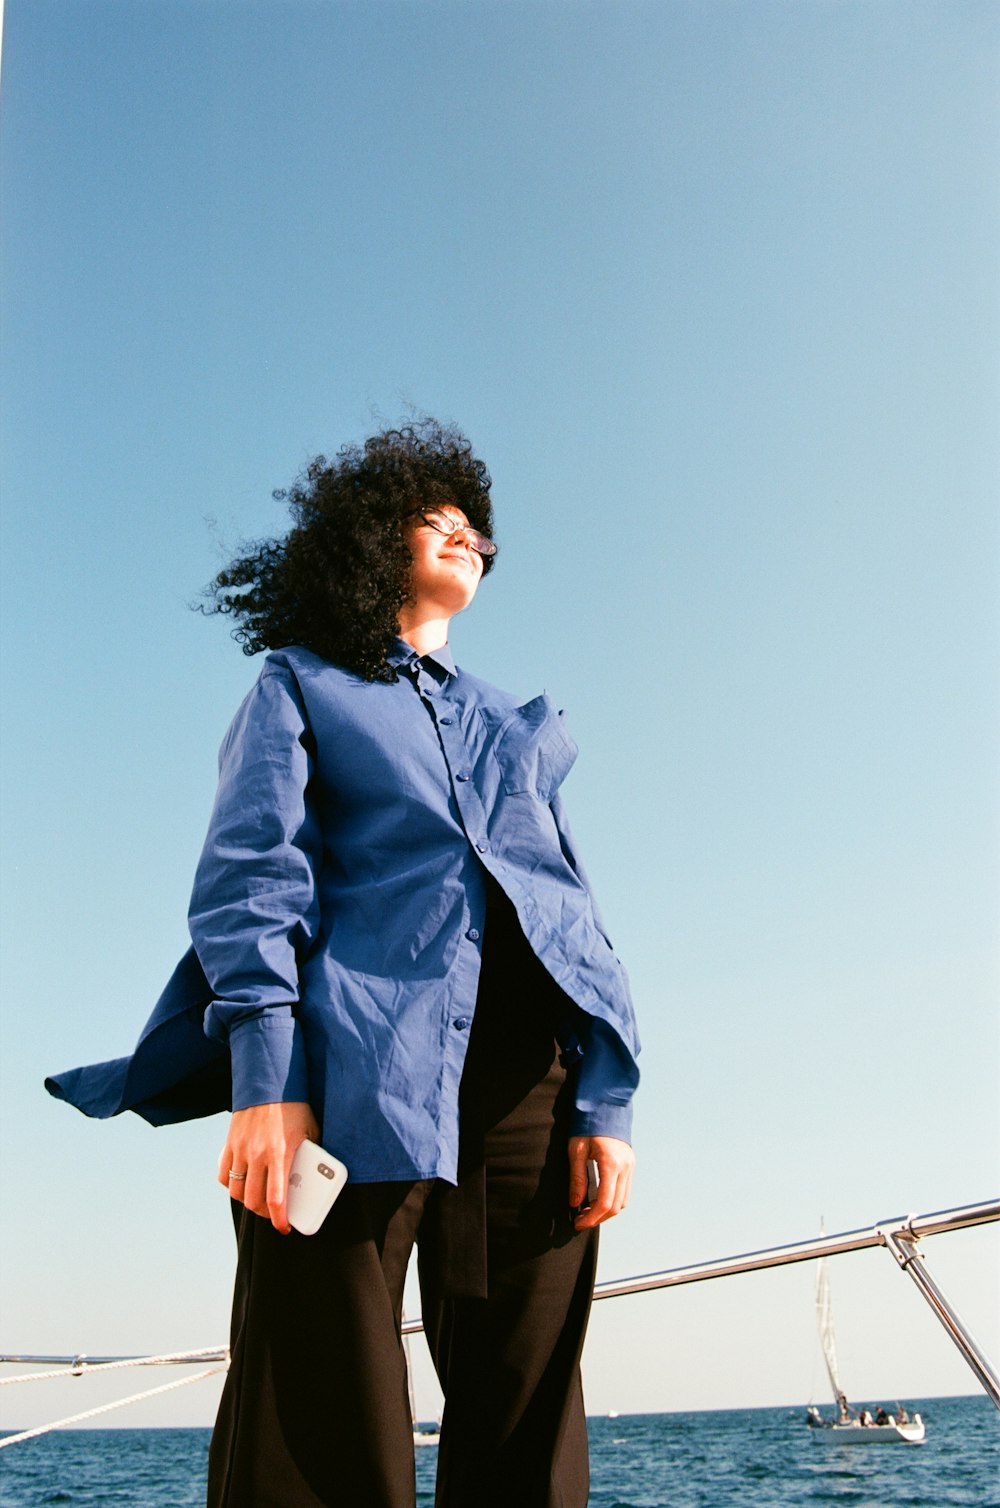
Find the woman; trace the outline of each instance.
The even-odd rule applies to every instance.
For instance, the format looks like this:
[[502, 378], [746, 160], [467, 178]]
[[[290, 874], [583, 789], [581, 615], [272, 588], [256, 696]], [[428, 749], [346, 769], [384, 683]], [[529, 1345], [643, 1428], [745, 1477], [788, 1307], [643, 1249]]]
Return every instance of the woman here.
[[[626, 980], [599, 923], [557, 793], [577, 751], [547, 696], [524, 704], [455, 667], [447, 642], [450, 619], [468, 606], [495, 559], [489, 475], [463, 436], [428, 420], [316, 460], [288, 495], [294, 524], [285, 539], [262, 542], [216, 579], [213, 610], [234, 616], [245, 651], [272, 650], [222, 745], [218, 794], [189, 909], [194, 952], [180, 966], [131, 1060], [61, 1076], [48, 1087], [94, 1114], [133, 1108], [158, 1121], [217, 1107], [224, 1063], [233, 1113], [218, 1176], [231, 1194], [239, 1247], [230, 1370], [212, 1443], [208, 1501], [214, 1505], [413, 1505], [412, 1434], [399, 1329], [407, 1261], [417, 1243], [424, 1326], [445, 1395], [436, 1501], [447, 1508], [586, 1504], [588, 1480], [579, 1361], [593, 1284], [598, 1226], [626, 1206], [632, 1173], [629, 1120], [637, 1047]], [[290, 1232], [286, 1202], [291, 1157], [307, 1136], [347, 1163], [351, 1180], [316, 1236]], [[204, 1037], [193, 1047], [192, 1014], [204, 1010]], [[587, 1163], [596, 1163], [599, 1185], [588, 1204]]]

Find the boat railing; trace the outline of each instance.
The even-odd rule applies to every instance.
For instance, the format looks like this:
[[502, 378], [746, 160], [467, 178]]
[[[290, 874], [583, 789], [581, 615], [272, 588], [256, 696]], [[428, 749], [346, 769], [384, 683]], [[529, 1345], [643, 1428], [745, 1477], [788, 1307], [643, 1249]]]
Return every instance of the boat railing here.
[[805, 1241], [600, 1284], [595, 1289], [595, 1301], [834, 1256], [878, 1246], [884, 1247], [915, 1283], [996, 1407], [1000, 1410], [1000, 1376], [931, 1275], [918, 1244], [922, 1238], [991, 1223], [1000, 1219], [1000, 1200], [993, 1200], [923, 1215], [912, 1214], [878, 1222], [873, 1226], [819, 1237]]
[[[1000, 1221], [1000, 1198], [926, 1214], [895, 1217], [866, 1227], [705, 1262], [599, 1283], [593, 1297], [598, 1301], [840, 1255], [874, 1247], [885, 1247], [901, 1270], [908, 1274], [945, 1328], [995, 1406], [1000, 1410], [1000, 1376], [929, 1272], [918, 1244], [923, 1238]], [[166, 1353], [155, 1356], [115, 1356], [0, 1354], [0, 1365], [41, 1366], [51, 1370], [0, 1379], [0, 1386], [135, 1367], [216, 1363], [200, 1373], [37, 1428], [0, 1438], [0, 1447], [74, 1423], [114, 1408], [219, 1373], [228, 1365], [229, 1351], [225, 1346], [194, 1351]], [[419, 1317], [403, 1321], [403, 1334], [419, 1333], [424, 1328]]]

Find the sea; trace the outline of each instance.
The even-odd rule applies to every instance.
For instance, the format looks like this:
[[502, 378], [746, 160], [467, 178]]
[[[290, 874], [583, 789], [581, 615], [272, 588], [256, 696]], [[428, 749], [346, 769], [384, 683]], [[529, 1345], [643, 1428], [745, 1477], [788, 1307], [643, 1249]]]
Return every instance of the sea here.
[[[838, 1445], [805, 1426], [805, 1407], [627, 1415], [591, 1418], [591, 1508], [799, 1508], [804, 1505], [834, 1505], [838, 1508], [1000, 1508], [1000, 1415], [985, 1395], [906, 1402], [923, 1414], [928, 1434], [923, 1445]], [[132, 1508], [194, 1508], [204, 1502], [209, 1430], [194, 1428], [62, 1430], [0, 1450], [0, 1500], [5, 1508], [39, 1508], [43, 1505], [127, 1505]], [[417, 1501], [433, 1504], [436, 1447], [417, 1449]]]

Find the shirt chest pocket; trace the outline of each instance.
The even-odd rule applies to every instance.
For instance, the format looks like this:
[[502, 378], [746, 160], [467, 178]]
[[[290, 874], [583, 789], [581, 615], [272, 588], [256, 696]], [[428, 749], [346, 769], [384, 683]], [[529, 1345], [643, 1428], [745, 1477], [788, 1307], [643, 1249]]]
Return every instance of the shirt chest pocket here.
[[547, 694], [543, 694], [511, 712], [497, 712], [487, 708], [479, 709], [491, 739], [492, 753], [498, 763], [503, 787], [508, 795], [530, 794], [547, 803], [565, 778], [577, 757], [578, 747], [564, 726], [563, 716]]

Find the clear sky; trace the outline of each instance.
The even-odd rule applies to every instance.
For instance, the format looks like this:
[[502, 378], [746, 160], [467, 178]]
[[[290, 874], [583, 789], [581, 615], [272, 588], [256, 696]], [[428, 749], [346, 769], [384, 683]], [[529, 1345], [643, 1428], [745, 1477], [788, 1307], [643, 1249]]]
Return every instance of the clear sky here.
[[[1000, 13], [990, 0], [120, 0], [7, 0], [2, 78], [4, 261], [3, 887], [3, 1350], [135, 1352], [213, 1345], [226, 1337], [233, 1252], [224, 1195], [213, 1181], [222, 1120], [155, 1132], [136, 1119], [90, 1123], [43, 1093], [46, 1072], [127, 1052], [186, 941], [186, 901], [213, 794], [216, 747], [257, 666], [190, 604], [237, 542], [285, 527], [271, 495], [307, 461], [416, 408], [463, 425], [493, 471], [502, 559], [452, 640], [459, 662], [528, 698], [548, 688], [582, 748], [566, 799], [616, 946], [630, 968], [644, 1036], [635, 1203], [604, 1239], [601, 1276], [618, 1277], [795, 1239], [987, 1198], [997, 1192], [998, 985], [998, 73]], [[590, 1409], [628, 1412], [823, 1400], [809, 1267], [598, 1306], [585, 1373]], [[885, 1252], [841, 1258], [831, 1270], [845, 1387], [856, 1398], [975, 1391], [974, 1378]], [[928, 1263], [993, 1354], [997, 1353], [996, 1229], [928, 1242]], [[103, 1393], [64, 1387], [2, 1400], [9, 1425], [83, 1408]], [[110, 1422], [209, 1421], [209, 1387]], [[421, 1412], [436, 1406], [424, 1359], [418, 1361]]]

